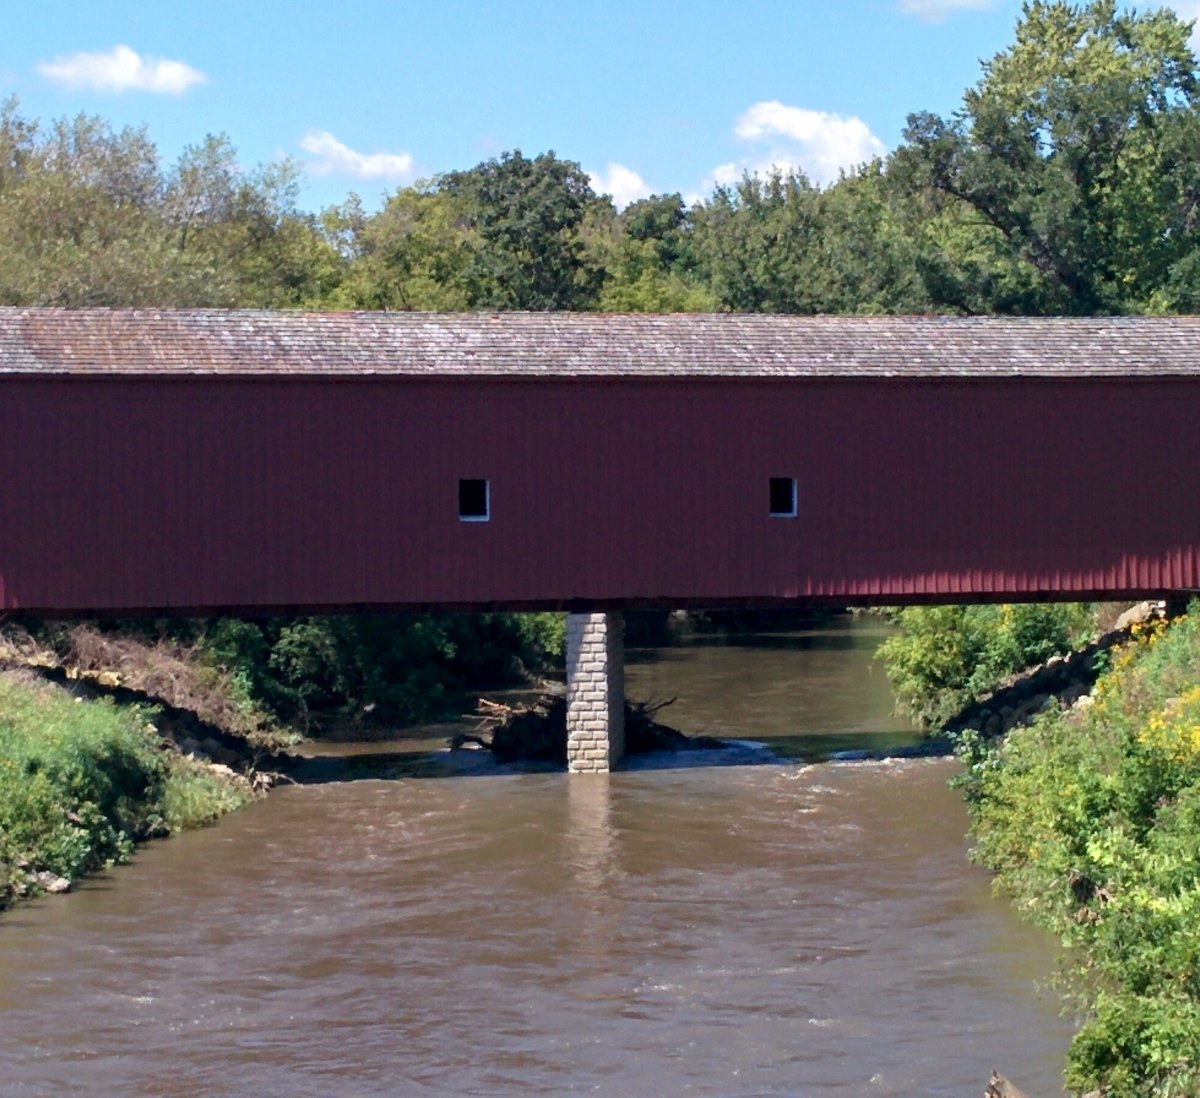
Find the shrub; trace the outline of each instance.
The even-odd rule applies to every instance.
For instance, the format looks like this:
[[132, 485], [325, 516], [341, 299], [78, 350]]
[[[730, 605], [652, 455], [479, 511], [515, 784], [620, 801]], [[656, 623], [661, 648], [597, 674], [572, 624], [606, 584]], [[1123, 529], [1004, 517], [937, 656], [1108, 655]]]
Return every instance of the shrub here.
[[923, 728], [932, 729], [942, 725], [965, 706], [989, 693], [1007, 676], [1069, 650], [1092, 634], [1092, 610], [1086, 604], [1050, 604], [908, 607], [891, 615], [899, 628], [879, 649], [878, 656], [883, 662], [900, 707]]

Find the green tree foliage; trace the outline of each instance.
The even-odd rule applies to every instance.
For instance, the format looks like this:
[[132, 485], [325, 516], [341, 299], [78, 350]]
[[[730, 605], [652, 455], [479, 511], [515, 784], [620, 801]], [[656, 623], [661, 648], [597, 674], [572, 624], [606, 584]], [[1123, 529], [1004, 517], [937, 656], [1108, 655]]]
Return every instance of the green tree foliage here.
[[1141, 311], [1191, 301], [1200, 174], [1200, 121], [1194, 58], [1188, 46], [1189, 27], [1169, 10], [1119, 11], [1114, 0], [1099, 0], [1083, 5], [1035, 0], [1025, 3], [1013, 46], [985, 64], [981, 83], [966, 92], [962, 109], [948, 120], [929, 113], [912, 115], [892, 171], [912, 188], [934, 197], [922, 263], [936, 306], [981, 311], [1085, 315]]
[[1000, 605], [909, 607], [894, 615], [900, 629], [882, 644], [877, 655], [882, 660], [900, 706], [924, 729], [936, 729], [969, 704], [989, 693], [1007, 676], [1069, 650], [1091, 635], [1092, 615], [1086, 604]]
[[225, 137], [213, 137], [185, 151], [176, 167], [164, 172], [155, 147], [142, 129], [115, 130], [101, 119], [85, 116], [60, 121], [45, 129], [21, 117], [14, 99], [0, 107], [0, 303], [22, 305], [291, 306], [315, 302], [337, 276], [337, 257], [318, 230], [315, 220], [294, 210], [296, 167], [278, 164], [248, 173], [237, 167], [235, 151]]
[[337, 242], [350, 262], [344, 277], [331, 296], [331, 303], [342, 308], [452, 311], [469, 309], [481, 300], [477, 256], [481, 244], [458, 200], [429, 183], [398, 189], [376, 216], [366, 217], [356, 197], [323, 215], [325, 231]]
[[438, 179], [438, 188], [456, 200], [470, 230], [477, 234], [478, 246], [474, 255], [475, 307], [498, 309], [577, 310], [595, 307], [604, 273], [590, 261], [585, 239], [590, 218], [612, 216], [611, 202], [596, 195], [580, 166], [548, 152], [529, 160], [517, 150], [464, 171], [447, 173]]
[[526, 669], [542, 669], [561, 658], [564, 642], [562, 617], [556, 614], [427, 614], [337, 616], [252, 621], [228, 619], [180, 626], [207, 649], [215, 662], [233, 674], [248, 696], [282, 718], [307, 724], [326, 716], [370, 717], [373, 722], [396, 725], [448, 714], [469, 686], [504, 686], [520, 682]]
[[637, 201], [593, 235], [589, 244], [599, 256], [597, 263], [608, 273], [597, 305], [604, 312], [690, 312], [715, 310], [719, 302], [699, 278], [692, 246], [691, 217], [679, 194], [653, 196]]
[[710, 200], [693, 211], [693, 246], [699, 271], [722, 308], [737, 312], [801, 313], [920, 312], [926, 307], [924, 288], [915, 270], [913, 248], [905, 226], [904, 197], [888, 184], [881, 164], [876, 163], [821, 191], [801, 174], [744, 177], [736, 186], [718, 188]]
[[606, 273], [588, 239], [610, 227], [616, 215], [607, 199], [597, 197], [579, 166], [548, 152], [530, 160], [518, 151], [396, 191], [377, 215], [364, 217], [357, 200], [325, 214], [325, 228], [350, 261], [347, 275], [332, 295], [332, 303], [349, 307], [447, 310], [480, 309], [577, 310], [595, 308]]

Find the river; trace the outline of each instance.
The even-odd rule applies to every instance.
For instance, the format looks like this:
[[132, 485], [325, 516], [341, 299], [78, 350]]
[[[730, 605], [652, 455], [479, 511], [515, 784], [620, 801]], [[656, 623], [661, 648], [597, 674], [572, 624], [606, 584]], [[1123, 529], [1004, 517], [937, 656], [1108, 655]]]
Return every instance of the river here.
[[679, 697], [660, 717], [685, 731], [754, 739], [775, 750], [723, 760], [691, 756], [638, 765], [609, 777], [513, 770], [438, 753], [444, 728], [385, 745], [333, 747], [321, 782], [282, 789], [216, 827], [145, 847], [130, 866], [0, 916], [0, 1095], [281, 1095], [868, 1095], [977, 1097], [995, 1066], [1034, 1095], [1056, 1094], [1071, 1026], [1036, 985], [1053, 975], [1055, 946], [991, 896], [986, 876], [965, 862], [965, 811], [947, 784], [951, 761], [807, 762], [836, 751], [910, 741], [871, 653], [882, 628], [876, 619], [841, 618], [804, 632], [732, 638], [695, 637], [682, 646], [632, 653], [626, 676], [632, 698]]

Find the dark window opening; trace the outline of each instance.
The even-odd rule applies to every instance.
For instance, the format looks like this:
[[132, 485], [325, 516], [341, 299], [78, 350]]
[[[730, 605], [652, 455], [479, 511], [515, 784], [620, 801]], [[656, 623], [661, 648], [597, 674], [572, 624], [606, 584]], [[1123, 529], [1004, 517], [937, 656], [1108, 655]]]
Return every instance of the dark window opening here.
[[484, 479], [460, 479], [458, 493], [459, 518], [463, 521], [484, 522], [490, 519], [490, 499], [489, 482]]
[[795, 478], [779, 477], [772, 477], [769, 481], [769, 512], [771, 517], [784, 518], [794, 518], [797, 514], [796, 483]]

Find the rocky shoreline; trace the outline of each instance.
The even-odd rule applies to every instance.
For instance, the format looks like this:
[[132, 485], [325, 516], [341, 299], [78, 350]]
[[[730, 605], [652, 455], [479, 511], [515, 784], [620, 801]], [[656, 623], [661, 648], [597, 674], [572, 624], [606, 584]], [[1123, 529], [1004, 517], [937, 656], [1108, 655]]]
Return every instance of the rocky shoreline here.
[[1130, 608], [1118, 618], [1114, 627], [1083, 648], [1047, 661], [1009, 677], [982, 699], [966, 707], [944, 725], [939, 737], [950, 741], [965, 732], [974, 732], [986, 739], [994, 739], [1013, 729], [1027, 724], [1053, 703], [1066, 710], [1090, 704], [1093, 685], [1106, 666], [1109, 650], [1129, 643], [1135, 629], [1166, 616], [1165, 603], [1145, 601]]

